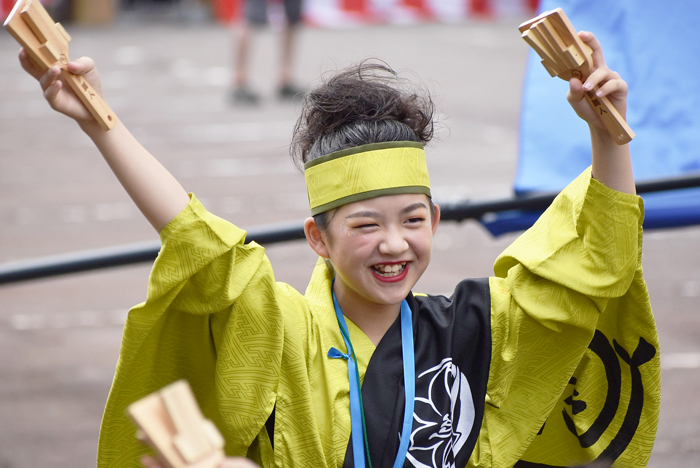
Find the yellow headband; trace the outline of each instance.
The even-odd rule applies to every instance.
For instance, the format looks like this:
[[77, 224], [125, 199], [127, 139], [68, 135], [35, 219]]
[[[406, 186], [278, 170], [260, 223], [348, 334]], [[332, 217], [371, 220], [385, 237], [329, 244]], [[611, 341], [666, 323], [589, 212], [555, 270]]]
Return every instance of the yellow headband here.
[[332, 153], [310, 161], [305, 164], [305, 176], [310, 206], [312, 215], [316, 215], [352, 202], [388, 195], [411, 193], [418, 193], [430, 196], [430, 185], [423, 145], [418, 142], [403, 141], [368, 144]]

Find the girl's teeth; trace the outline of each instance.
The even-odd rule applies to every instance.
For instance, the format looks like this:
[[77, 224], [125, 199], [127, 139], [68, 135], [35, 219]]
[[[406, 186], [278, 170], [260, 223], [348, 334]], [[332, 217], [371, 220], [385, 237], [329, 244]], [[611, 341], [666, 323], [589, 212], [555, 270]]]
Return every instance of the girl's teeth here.
[[405, 263], [400, 264], [386, 265], [380, 265], [375, 267], [375, 270], [379, 273], [384, 275], [391, 274], [396, 274], [400, 272], [405, 267]]

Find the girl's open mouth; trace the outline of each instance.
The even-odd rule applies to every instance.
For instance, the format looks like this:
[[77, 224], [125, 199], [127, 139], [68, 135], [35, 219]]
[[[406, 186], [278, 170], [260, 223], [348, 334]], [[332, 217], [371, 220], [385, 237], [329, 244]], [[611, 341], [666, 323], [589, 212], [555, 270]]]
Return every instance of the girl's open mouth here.
[[409, 267], [407, 262], [399, 262], [401, 263], [387, 264], [377, 264], [372, 266], [371, 269], [375, 277], [381, 281], [390, 282], [400, 281], [405, 278]]

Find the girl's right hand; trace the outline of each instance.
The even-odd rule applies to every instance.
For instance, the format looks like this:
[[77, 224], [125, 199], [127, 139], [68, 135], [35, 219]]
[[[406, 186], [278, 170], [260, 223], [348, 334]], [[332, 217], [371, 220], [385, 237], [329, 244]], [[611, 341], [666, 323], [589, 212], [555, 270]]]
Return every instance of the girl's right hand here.
[[[38, 80], [43, 91], [45, 98], [53, 109], [72, 118], [81, 124], [96, 122], [90, 113], [77, 96], [63, 80], [60, 76], [60, 68], [55, 66], [44, 72], [36, 65], [25, 50], [21, 48], [19, 58], [22, 68], [33, 77]], [[103, 99], [99, 76], [93, 60], [86, 56], [75, 61], [69, 62], [66, 68], [70, 73], [83, 76]]]

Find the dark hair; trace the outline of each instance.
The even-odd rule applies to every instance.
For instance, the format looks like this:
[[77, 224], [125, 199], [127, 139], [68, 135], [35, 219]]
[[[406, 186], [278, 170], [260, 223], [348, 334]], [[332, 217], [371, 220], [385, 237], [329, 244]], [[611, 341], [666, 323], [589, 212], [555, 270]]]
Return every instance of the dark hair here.
[[[393, 141], [414, 141], [426, 144], [433, 138], [433, 119], [434, 105], [428, 92], [422, 89], [418, 90], [406, 80], [399, 78], [397, 73], [386, 64], [366, 60], [357, 65], [340, 71], [306, 94], [304, 98], [302, 110], [295, 127], [290, 151], [295, 164], [301, 171], [306, 162], [337, 151], [366, 144]], [[318, 227], [325, 230], [331, 217], [324, 213], [315, 217]]]
[[408, 81], [398, 77], [397, 73], [384, 63], [364, 61], [358, 65], [340, 71], [305, 95], [301, 114], [295, 126], [291, 147], [291, 153], [296, 166], [301, 170], [306, 162], [337, 151], [366, 144], [391, 141], [415, 141], [427, 144], [433, 136], [433, 118], [434, 106], [428, 91], [415, 89]]

